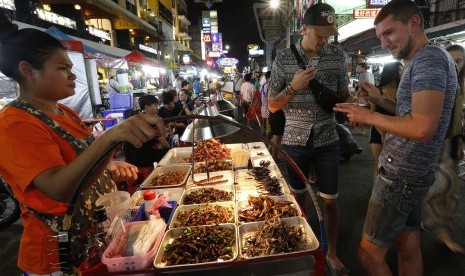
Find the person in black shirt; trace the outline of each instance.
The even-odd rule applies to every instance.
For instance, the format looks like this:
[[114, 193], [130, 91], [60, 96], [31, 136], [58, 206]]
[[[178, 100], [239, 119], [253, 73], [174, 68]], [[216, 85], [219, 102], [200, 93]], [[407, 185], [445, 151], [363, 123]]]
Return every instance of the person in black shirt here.
[[[138, 167], [152, 167], [154, 162], [159, 162], [163, 156], [167, 153], [170, 148], [170, 145], [166, 138], [167, 137], [159, 136], [145, 143], [139, 148], [134, 147], [131, 143], [125, 143], [123, 149], [123, 154], [124, 152], [126, 162], [130, 163]], [[152, 114], [156, 115], [158, 111], [158, 105], [159, 103], [156, 97], [152, 95], [144, 95], [139, 98], [139, 103], [142, 113]]]
[[[163, 92], [161, 97], [163, 105], [159, 110], [159, 116], [163, 118], [175, 117], [180, 115], [184, 115], [183, 112], [183, 106], [179, 102], [175, 101], [174, 95], [175, 91], [169, 90], [171, 91]], [[188, 126], [186, 121], [181, 122], [169, 123], [167, 127], [174, 127], [175, 129], [174, 134], [178, 134], [180, 138], [183, 134], [186, 127]]]

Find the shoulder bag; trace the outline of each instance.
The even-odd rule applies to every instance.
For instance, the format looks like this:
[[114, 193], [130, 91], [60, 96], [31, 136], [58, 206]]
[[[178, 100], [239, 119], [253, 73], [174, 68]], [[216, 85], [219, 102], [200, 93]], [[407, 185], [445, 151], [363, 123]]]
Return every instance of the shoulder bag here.
[[[319, 82], [315, 78], [309, 82], [309, 86], [316, 102], [321, 108], [327, 112], [333, 112], [333, 109], [336, 103], [341, 103], [345, 101], [344, 96], [328, 88]], [[303, 61], [294, 44], [291, 44], [291, 49], [298, 63], [298, 65], [301, 69], [306, 70], [306, 66]]]

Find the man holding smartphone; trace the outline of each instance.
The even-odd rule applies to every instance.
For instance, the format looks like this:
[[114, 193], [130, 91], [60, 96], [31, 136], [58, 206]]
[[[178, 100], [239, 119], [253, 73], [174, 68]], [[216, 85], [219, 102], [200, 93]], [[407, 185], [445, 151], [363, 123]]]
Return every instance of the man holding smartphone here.
[[[342, 275], [347, 275], [348, 271], [339, 259], [336, 253], [336, 248], [339, 224], [339, 212], [337, 203], [338, 189], [339, 145], [334, 112], [325, 110], [316, 103], [312, 91], [309, 86], [309, 82], [315, 79], [323, 86], [341, 95], [348, 96], [348, 82], [345, 55], [341, 47], [334, 45], [328, 45], [328, 37], [338, 34], [337, 29], [334, 25], [334, 9], [328, 4], [319, 3], [312, 6], [306, 11], [303, 21], [303, 37], [295, 45], [298, 53], [305, 64], [310, 65], [304, 70], [299, 68], [298, 62], [291, 49], [285, 49], [277, 54], [273, 65], [269, 87], [270, 91], [269, 108], [272, 113], [281, 109], [285, 112], [286, 122], [282, 143], [284, 151], [288, 153], [297, 164], [305, 175], [313, 165], [319, 197], [322, 206], [328, 240], [327, 262], [333, 274]], [[310, 200], [305, 185], [293, 170], [289, 168], [289, 182], [299, 204], [303, 209]]]

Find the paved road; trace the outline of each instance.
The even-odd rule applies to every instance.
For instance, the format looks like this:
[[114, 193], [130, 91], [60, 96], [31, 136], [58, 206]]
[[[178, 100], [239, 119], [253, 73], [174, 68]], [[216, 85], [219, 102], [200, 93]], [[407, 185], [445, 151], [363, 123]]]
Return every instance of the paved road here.
[[[340, 166], [340, 195], [341, 225], [338, 249], [341, 258], [355, 276], [364, 275], [356, 259], [356, 254], [368, 201], [371, 191], [373, 167], [367, 136], [356, 136], [357, 141], [365, 149], [361, 154], [353, 156], [349, 162]], [[465, 256], [451, 253], [443, 246], [437, 243], [432, 233], [427, 230], [422, 233], [422, 249], [426, 276], [456, 276], [465, 275]], [[244, 267], [235, 267], [222, 270], [221, 275], [306, 275], [311, 268], [308, 258], [299, 258], [295, 260], [261, 265], [248, 265]], [[0, 275], [18, 275], [19, 271], [16, 267], [16, 262], [20, 236], [22, 228], [19, 221], [0, 232], [0, 260]], [[454, 237], [458, 242], [465, 246], [465, 204], [461, 204], [459, 215], [455, 218], [455, 228]], [[224, 141], [228, 143], [247, 142], [251, 139], [242, 133], [237, 133]], [[388, 254], [388, 261], [391, 267], [395, 268], [397, 264], [395, 250], [391, 250]], [[219, 271], [204, 271], [195, 273], [189, 273], [189, 275], [218, 275]], [[319, 233], [315, 217], [311, 221], [313, 229]], [[310, 213], [315, 213], [310, 206]]]

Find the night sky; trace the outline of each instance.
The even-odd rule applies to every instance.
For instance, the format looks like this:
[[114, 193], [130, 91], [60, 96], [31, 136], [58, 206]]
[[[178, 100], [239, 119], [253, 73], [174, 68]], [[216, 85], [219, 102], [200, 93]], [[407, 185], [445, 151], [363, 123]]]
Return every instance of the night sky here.
[[[223, 40], [223, 45], [230, 45], [229, 53], [226, 56], [237, 58], [239, 62], [238, 66], [241, 70], [247, 63], [248, 54], [247, 47], [248, 44], [258, 44], [262, 50], [264, 45], [260, 38], [257, 25], [252, 7], [254, 3], [262, 2], [265, 0], [223, 0], [223, 3], [214, 3], [210, 10], [218, 10], [218, 20], [219, 30], [222, 34]], [[207, 7], [203, 4], [194, 3], [194, 0], [187, 0], [188, 8], [188, 17], [192, 24], [196, 24], [198, 19], [201, 15], [201, 10], [208, 10]]]

